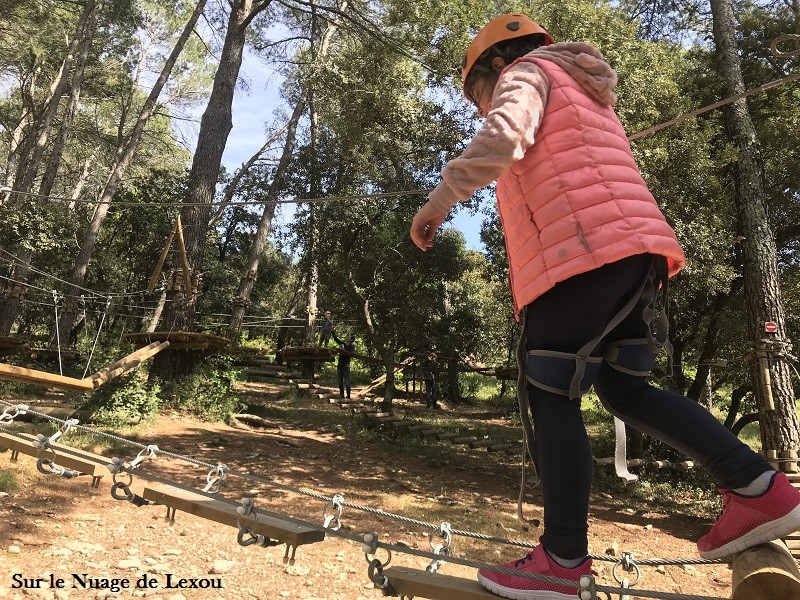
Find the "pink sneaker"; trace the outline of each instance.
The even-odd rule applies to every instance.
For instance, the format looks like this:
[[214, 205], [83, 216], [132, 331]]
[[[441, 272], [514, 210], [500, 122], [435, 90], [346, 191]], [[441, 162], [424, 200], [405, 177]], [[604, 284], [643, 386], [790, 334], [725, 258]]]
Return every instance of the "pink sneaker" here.
[[575, 568], [566, 568], [559, 565], [548, 556], [540, 543], [525, 558], [500, 565], [503, 567], [533, 574], [534, 573], [576, 582], [575, 586], [560, 585], [541, 580], [523, 577], [519, 577], [482, 569], [478, 573], [478, 580], [485, 588], [497, 595], [514, 600], [575, 600], [578, 596], [578, 588], [577, 583], [583, 575], [591, 575], [592, 560], [588, 558]]
[[729, 557], [750, 547], [786, 536], [800, 529], [800, 492], [792, 486], [783, 472], [776, 472], [767, 491], [762, 495], [754, 497], [743, 496], [730, 490], [718, 489], [723, 496], [723, 510], [708, 534], [699, 539], [697, 543], [700, 556], [706, 559], [719, 559]]

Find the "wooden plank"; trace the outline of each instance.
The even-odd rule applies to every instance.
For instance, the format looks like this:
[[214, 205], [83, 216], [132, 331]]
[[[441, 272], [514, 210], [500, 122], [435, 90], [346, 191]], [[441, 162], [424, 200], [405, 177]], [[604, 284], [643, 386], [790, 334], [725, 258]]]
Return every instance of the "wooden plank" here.
[[497, 600], [497, 596], [483, 588], [477, 580], [461, 578], [449, 575], [428, 573], [427, 571], [402, 567], [390, 567], [382, 572], [401, 596], [439, 600]]
[[[236, 506], [190, 491], [149, 481], [144, 488], [143, 498], [215, 522], [238, 528], [237, 521], [239, 517]], [[304, 527], [259, 513], [257, 524], [253, 530], [253, 534], [259, 534], [292, 546], [297, 546], [319, 542], [325, 539], [324, 532]], [[243, 523], [252, 524], [252, 519], [243, 519]]]
[[786, 547], [779, 543], [772, 542], [754, 547], [735, 555], [732, 560], [732, 578], [733, 600], [770, 600], [800, 598], [800, 571], [794, 559]]
[[63, 389], [85, 391], [95, 389], [90, 379], [79, 379], [21, 367], [4, 363], [0, 363], [0, 380], [10, 381], [38, 385], [48, 387], [57, 387]]
[[55, 443], [50, 445], [55, 452], [55, 458], [52, 451], [38, 449], [38, 440], [35, 436], [28, 434], [19, 434], [23, 437], [0, 432], [0, 447], [34, 457], [42, 457], [51, 459], [56, 465], [77, 471], [95, 477], [100, 477], [108, 472], [107, 467], [111, 460], [105, 457], [68, 446], [70, 453], [64, 452], [65, 446]]

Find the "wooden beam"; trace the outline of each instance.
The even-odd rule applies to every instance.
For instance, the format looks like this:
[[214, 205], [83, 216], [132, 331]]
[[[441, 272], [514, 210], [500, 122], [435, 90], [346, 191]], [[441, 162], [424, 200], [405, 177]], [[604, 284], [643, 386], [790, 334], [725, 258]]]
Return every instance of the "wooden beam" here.
[[183, 233], [180, 215], [176, 219], [175, 229], [182, 266], [184, 285], [184, 298], [192, 298], [193, 292], [191, 285], [191, 271], [188, 260]]
[[793, 557], [783, 544], [776, 542], [770, 542], [746, 550], [734, 556], [732, 562], [732, 578], [733, 600], [771, 600], [800, 598], [800, 571]]
[[[234, 505], [183, 489], [148, 481], [142, 495], [147, 500], [212, 521], [233, 527], [238, 527], [237, 522], [240, 518]], [[324, 532], [296, 525], [287, 521], [259, 514], [257, 524], [251, 532], [291, 546], [298, 546], [323, 541], [325, 536]], [[243, 519], [243, 523], [252, 523], [252, 518]]]
[[0, 432], [0, 448], [6, 448], [17, 454], [21, 453], [35, 458], [39, 457], [50, 458], [56, 465], [76, 471], [94, 477], [93, 486], [97, 487], [99, 480], [104, 474], [108, 473], [107, 466], [112, 461], [108, 458], [69, 446], [69, 453], [64, 451], [65, 446], [55, 443], [50, 445], [55, 454], [49, 450], [40, 450], [38, 438], [29, 434], [14, 435]]
[[169, 346], [171, 342], [165, 341], [163, 342], [154, 342], [135, 351], [112, 364], [96, 372], [88, 377], [92, 382], [95, 388], [120, 375], [139, 366], [143, 362]]
[[63, 389], [84, 391], [93, 390], [94, 386], [91, 380], [87, 379], [79, 379], [21, 367], [4, 363], [0, 363], [0, 380], [10, 381], [38, 385], [46, 387], [57, 387]]
[[423, 570], [413, 569], [402, 567], [390, 567], [383, 572], [399, 595], [416, 598], [423, 598], [439, 600], [497, 600], [497, 596], [483, 588], [478, 581], [441, 574], [433, 574]]

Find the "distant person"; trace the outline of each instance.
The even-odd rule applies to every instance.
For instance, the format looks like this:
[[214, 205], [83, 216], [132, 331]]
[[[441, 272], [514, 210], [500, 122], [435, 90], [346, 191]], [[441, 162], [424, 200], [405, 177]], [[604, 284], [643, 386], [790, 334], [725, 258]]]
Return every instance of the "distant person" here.
[[424, 397], [427, 408], [438, 409], [438, 399], [439, 393], [437, 377], [437, 363], [435, 354], [431, 354], [426, 357], [421, 366], [424, 385]]
[[320, 347], [328, 347], [333, 329], [332, 313], [329, 309], [324, 312], [323, 320], [321, 326], [320, 341], [319, 343]]
[[351, 395], [350, 370], [350, 363], [352, 355], [355, 351], [354, 338], [353, 334], [347, 335], [344, 342], [337, 337], [335, 331], [331, 329], [331, 334], [335, 343], [339, 345], [340, 351], [337, 366], [337, 375], [340, 394], [340, 398], [345, 398], [350, 399]]

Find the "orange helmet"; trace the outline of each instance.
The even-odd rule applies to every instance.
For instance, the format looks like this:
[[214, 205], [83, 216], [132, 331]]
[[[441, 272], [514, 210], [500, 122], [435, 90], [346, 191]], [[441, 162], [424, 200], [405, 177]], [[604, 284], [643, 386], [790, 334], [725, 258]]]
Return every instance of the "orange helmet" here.
[[548, 32], [537, 23], [525, 15], [517, 13], [511, 13], [498, 16], [485, 25], [473, 40], [469, 46], [462, 62], [462, 85], [465, 84], [467, 76], [477, 60], [484, 52], [497, 43], [519, 37], [541, 33], [544, 37], [544, 46], [554, 42]]

